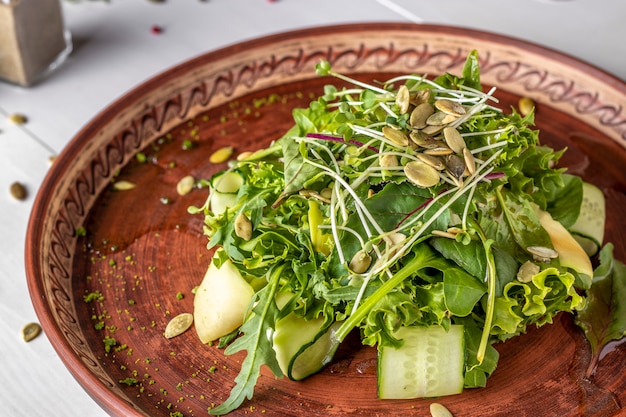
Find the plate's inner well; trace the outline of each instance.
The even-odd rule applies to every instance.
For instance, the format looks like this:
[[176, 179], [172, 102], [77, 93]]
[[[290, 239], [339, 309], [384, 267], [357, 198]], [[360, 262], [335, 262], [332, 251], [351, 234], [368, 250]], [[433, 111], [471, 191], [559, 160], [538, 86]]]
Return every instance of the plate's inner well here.
[[[202, 345], [193, 329], [170, 340], [162, 336], [168, 321], [178, 314], [193, 311], [193, 288], [200, 283], [212, 255], [206, 249], [202, 215], [188, 215], [187, 207], [203, 205], [209, 190], [196, 189], [184, 196], [177, 195], [176, 184], [183, 177], [207, 178], [227, 165], [209, 163], [209, 155], [225, 146], [234, 146], [234, 154], [264, 147], [292, 126], [291, 109], [304, 106], [322, 92], [327, 79], [314, 79], [256, 92], [202, 114], [183, 124], [144, 148], [112, 181], [128, 181], [136, 186], [130, 190], [116, 190], [111, 185], [101, 195], [84, 226], [85, 235], [77, 242], [73, 267], [73, 291], [82, 330], [102, 369], [144, 413], [167, 416], [176, 412], [186, 416], [206, 416], [207, 408], [226, 400], [243, 356], [225, 357], [219, 348]], [[585, 339], [568, 315], [560, 315], [555, 323], [495, 346], [501, 355], [499, 364], [486, 389], [466, 390], [463, 394], [438, 400], [460, 415], [484, 415], [491, 402], [502, 405], [504, 395], [512, 415], [533, 397], [557, 393], [584, 410], [610, 410], [615, 407], [614, 391], [623, 388], [617, 355], [624, 357], [623, 346], [605, 355], [591, 381], [581, 381], [590, 355]], [[324, 415], [384, 412], [387, 406], [425, 416], [431, 400], [383, 401], [376, 399], [376, 350], [359, 346], [357, 337], [344, 346], [330, 366], [301, 383], [276, 379], [264, 370], [252, 402], [246, 402], [237, 413], [306, 413]], [[592, 127], [538, 102], [536, 121], [542, 143], [558, 148], [569, 147], [561, 163], [575, 173], [603, 188], [608, 199], [607, 241], [613, 241], [618, 259], [625, 259], [626, 249], [610, 226], [620, 224], [626, 214], [626, 154]], [[496, 94], [506, 112], [519, 98], [499, 89]], [[360, 76], [366, 80], [388, 78], [389, 74]]]

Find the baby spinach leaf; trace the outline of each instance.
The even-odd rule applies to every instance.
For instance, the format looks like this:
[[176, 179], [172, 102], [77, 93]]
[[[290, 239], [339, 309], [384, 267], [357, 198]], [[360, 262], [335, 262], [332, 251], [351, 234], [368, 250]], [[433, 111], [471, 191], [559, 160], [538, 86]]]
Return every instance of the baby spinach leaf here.
[[446, 305], [451, 314], [461, 317], [469, 315], [472, 311], [475, 305], [487, 291], [485, 284], [479, 281], [474, 277], [458, 267], [451, 267], [444, 270], [444, 292]]

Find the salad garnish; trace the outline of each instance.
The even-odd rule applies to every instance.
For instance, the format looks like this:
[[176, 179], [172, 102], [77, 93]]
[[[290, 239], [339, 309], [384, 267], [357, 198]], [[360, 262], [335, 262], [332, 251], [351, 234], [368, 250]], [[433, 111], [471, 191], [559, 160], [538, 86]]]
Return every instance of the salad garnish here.
[[[366, 83], [335, 72], [326, 60], [316, 66], [319, 76], [334, 76], [342, 86], [326, 85], [324, 94], [304, 109], [293, 110], [294, 127], [266, 148], [245, 155], [230, 163], [228, 169], [203, 182], [211, 189], [205, 205], [189, 212], [204, 215], [209, 249], [216, 249], [212, 264], [194, 296], [194, 324], [202, 343], [218, 340], [226, 355], [248, 351], [228, 400], [209, 411], [215, 415], [227, 414], [252, 397], [263, 364], [277, 376], [300, 380], [326, 366], [349, 333], [358, 331], [363, 344], [379, 348], [379, 397], [386, 398], [430, 397], [458, 393], [464, 388], [484, 387], [499, 359], [493, 344], [524, 333], [528, 326], [549, 324], [559, 312], [591, 312], [584, 294], [592, 287], [594, 273], [590, 257], [570, 231], [581, 215], [586, 189], [592, 186], [557, 165], [562, 153], [540, 144], [532, 113], [499, 110], [494, 87], [483, 93], [477, 51], [469, 53], [460, 77], [447, 73], [434, 78], [414, 74], [398, 76], [382, 82]], [[603, 249], [603, 275], [613, 274], [607, 263], [622, 265]], [[609, 334], [597, 335], [597, 340], [624, 336], [624, 322]], [[597, 326], [584, 314], [578, 318], [589, 330]]]

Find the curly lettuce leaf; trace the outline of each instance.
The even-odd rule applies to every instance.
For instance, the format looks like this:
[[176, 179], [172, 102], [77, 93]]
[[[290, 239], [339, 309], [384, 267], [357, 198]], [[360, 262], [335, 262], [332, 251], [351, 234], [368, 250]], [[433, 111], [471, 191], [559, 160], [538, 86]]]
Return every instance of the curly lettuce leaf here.
[[496, 298], [492, 334], [497, 335], [499, 339], [504, 340], [521, 333], [525, 332], [528, 325], [533, 324], [540, 326], [553, 322], [553, 317], [561, 311], [570, 312], [582, 309], [586, 300], [578, 294], [574, 286], [575, 278], [570, 272], [561, 272], [556, 268], [549, 267], [533, 276], [530, 282], [525, 283], [514, 281], [506, 285], [503, 296]]

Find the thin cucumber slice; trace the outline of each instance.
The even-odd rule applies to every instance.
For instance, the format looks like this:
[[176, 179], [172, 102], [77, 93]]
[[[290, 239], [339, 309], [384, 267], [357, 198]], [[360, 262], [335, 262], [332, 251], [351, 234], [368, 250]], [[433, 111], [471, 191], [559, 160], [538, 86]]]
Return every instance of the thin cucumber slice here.
[[587, 182], [583, 182], [583, 199], [578, 219], [570, 229], [570, 231], [574, 237], [581, 245], [588, 255], [592, 256], [596, 254], [602, 245], [604, 239], [606, 215], [605, 198], [601, 189]]
[[379, 348], [378, 376], [378, 396], [383, 399], [404, 399], [436, 397], [461, 393], [464, 385], [465, 348], [464, 325], [452, 325], [448, 332], [441, 326], [421, 326], [403, 327], [398, 330], [394, 336], [405, 341], [401, 348], [385, 347]]
[[234, 206], [237, 201], [237, 193], [239, 189], [243, 184], [243, 178], [239, 173], [232, 171], [226, 171], [213, 177], [211, 181], [211, 185], [210, 208], [213, 213], [217, 215], [224, 213], [228, 208]]
[[237, 193], [239, 189], [243, 184], [243, 178], [238, 172], [232, 171], [223, 171], [225, 172], [215, 175], [211, 180], [211, 187], [216, 191], [223, 193]]
[[324, 318], [306, 320], [294, 314], [290, 313], [276, 323], [273, 339], [273, 347], [276, 353], [276, 358], [283, 373], [293, 380], [301, 380], [318, 371], [329, 362], [333, 355], [331, 339], [335, 326], [329, 326]]

